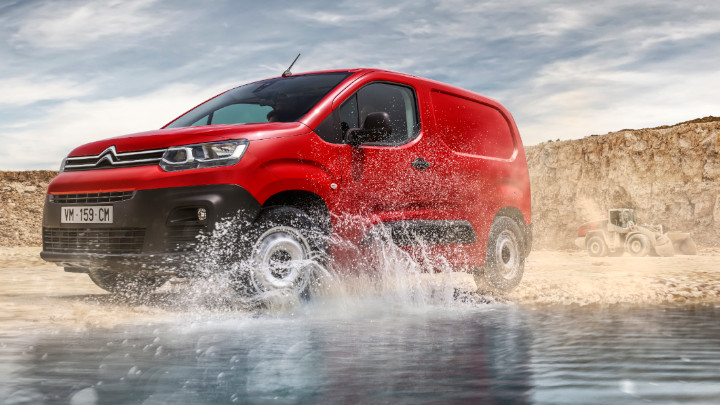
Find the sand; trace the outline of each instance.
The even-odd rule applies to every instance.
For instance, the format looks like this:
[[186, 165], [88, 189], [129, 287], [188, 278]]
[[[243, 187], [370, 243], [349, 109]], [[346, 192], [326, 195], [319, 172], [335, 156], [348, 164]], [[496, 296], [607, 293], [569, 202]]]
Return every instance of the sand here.
[[[516, 290], [498, 301], [512, 305], [539, 307], [551, 305], [601, 306], [626, 305], [720, 305], [720, 249], [705, 248], [697, 256], [653, 257], [636, 258], [627, 256], [598, 258], [589, 257], [584, 251], [534, 251], [528, 258], [523, 282]], [[107, 327], [128, 323], [148, 323], [170, 321], [190, 314], [197, 316], [198, 311], [240, 310], [232, 301], [232, 293], [212, 291], [219, 298], [212, 302], [202, 302], [204, 294], [186, 298], [181, 287], [183, 281], [170, 282], [148, 300], [136, 301], [114, 297], [94, 285], [85, 274], [66, 273], [59, 267], [43, 262], [38, 256], [40, 248], [24, 247], [20, 248], [0, 248], [0, 271], [5, 273], [5, 282], [0, 285], [0, 324], [3, 330], [18, 333], [33, 329], [71, 328], [76, 329]], [[470, 284], [462, 274], [452, 280], [461, 288]]]
[[585, 251], [535, 251], [528, 257], [525, 274], [521, 285], [507, 297], [511, 301], [527, 305], [551, 304], [566, 305], [570, 304], [583, 305], [595, 304], [604, 305], [620, 304], [639, 305], [652, 305], [669, 304], [674, 305], [699, 304], [720, 305], [720, 248], [704, 248], [695, 256], [653, 257], [633, 257], [626, 255], [619, 257], [590, 257]]

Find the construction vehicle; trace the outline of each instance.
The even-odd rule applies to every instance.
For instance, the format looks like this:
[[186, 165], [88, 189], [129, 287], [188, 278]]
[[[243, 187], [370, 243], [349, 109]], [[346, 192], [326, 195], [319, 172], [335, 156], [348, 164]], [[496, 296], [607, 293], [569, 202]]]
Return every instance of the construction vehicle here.
[[662, 225], [637, 225], [633, 209], [621, 208], [619, 209], [610, 209], [608, 219], [596, 220], [582, 224], [579, 228], [575, 244], [582, 249], [586, 249], [592, 257], [609, 256], [620, 256], [626, 251], [633, 256], [673, 256], [674, 254], [697, 255], [697, 248], [694, 241], [689, 233], [677, 232], [664, 232]]

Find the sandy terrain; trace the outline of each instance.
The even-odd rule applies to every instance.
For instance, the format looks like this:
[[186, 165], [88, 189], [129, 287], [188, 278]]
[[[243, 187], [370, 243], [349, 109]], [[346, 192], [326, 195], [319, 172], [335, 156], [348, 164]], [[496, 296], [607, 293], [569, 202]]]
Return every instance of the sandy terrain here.
[[[184, 283], [168, 283], [148, 301], [131, 302], [126, 299], [114, 297], [95, 286], [85, 274], [66, 273], [59, 267], [42, 262], [38, 255], [40, 248], [25, 247], [21, 248], [0, 248], [0, 270], [6, 273], [5, 282], [0, 285], [0, 322], [3, 330], [19, 332], [36, 328], [65, 328], [110, 327], [124, 323], [161, 322], [204, 311], [210, 314], [219, 310], [242, 310], [230, 301], [232, 296], [217, 286], [189, 294], [181, 288]], [[645, 305], [668, 304], [674, 305], [697, 304], [720, 305], [720, 249], [704, 249], [699, 256], [679, 256], [668, 258], [647, 257], [643, 258], [625, 257], [591, 258], [584, 252], [536, 251], [528, 258], [525, 275], [522, 284], [506, 298], [509, 302], [527, 306], [562, 305]], [[467, 285], [468, 280], [456, 276], [455, 281], [459, 285]], [[207, 301], [211, 294], [215, 300]]]
[[525, 274], [521, 285], [507, 297], [512, 301], [528, 305], [543, 304], [599, 304], [603, 305], [618, 304], [720, 304], [720, 248], [705, 248], [696, 256], [652, 257], [632, 257], [627, 254], [621, 257], [590, 257], [585, 251], [535, 251], [528, 257]]
[[5, 273], [4, 280], [0, 287], [0, 330], [19, 332], [23, 330], [56, 326], [79, 328], [94, 326], [112, 326], [120, 323], [138, 321], [145, 317], [152, 319], [153, 315], [168, 315], [155, 308], [145, 305], [133, 305], [127, 302], [118, 302], [104, 291], [94, 285], [87, 275], [68, 273], [58, 266], [44, 262], [39, 256], [40, 248], [25, 247], [21, 248], [0, 248], [0, 272]]

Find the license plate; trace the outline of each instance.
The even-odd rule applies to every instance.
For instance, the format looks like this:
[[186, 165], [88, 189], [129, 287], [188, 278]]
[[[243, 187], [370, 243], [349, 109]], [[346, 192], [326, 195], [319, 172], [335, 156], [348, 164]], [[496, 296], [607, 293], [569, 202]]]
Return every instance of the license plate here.
[[61, 218], [61, 223], [113, 223], [113, 206], [75, 206], [73, 207], [62, 207]]

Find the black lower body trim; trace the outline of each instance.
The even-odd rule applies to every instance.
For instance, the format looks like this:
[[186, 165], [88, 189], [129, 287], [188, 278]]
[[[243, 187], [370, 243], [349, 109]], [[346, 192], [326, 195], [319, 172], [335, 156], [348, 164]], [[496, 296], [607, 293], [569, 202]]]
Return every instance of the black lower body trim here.
[[[178, 187], [136, 191], [132, 198], [122, 201], [91, 204], [68, 204], [56, 203], [46, 198], [43, 221], [43, 250], [40, 256], [45, 260], [69, 268], [79, 269], [94, 268], [112, 270], [182, 270], [189, 267], [198, 236], [212, 232], [218, 222], [228, 218], [235, 218], [237, 223], [251, 223], [260, 212], [261, 206], [249, 192], [237, 185], [206, 185], [202, 186]], [[62, 223], [62, 207], [77, 207], [82, 206], [112, 206], [113, 224], [88, 223]], [[204, 210], [200, 216], [198, 209]]]
[[389, 229], [390, 235], [394, 243], [400, 246], [406, 246], [420, 244], [471, 244], [476, 242], [476, 233], [470, 222], [465, 220], [406, 220], [400, 221], [385, 222], [381, 225]]

